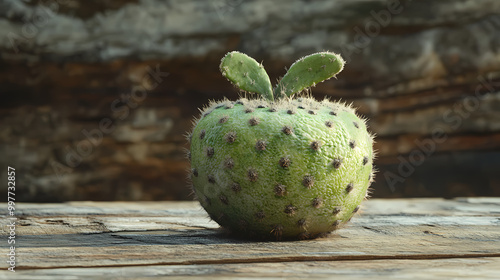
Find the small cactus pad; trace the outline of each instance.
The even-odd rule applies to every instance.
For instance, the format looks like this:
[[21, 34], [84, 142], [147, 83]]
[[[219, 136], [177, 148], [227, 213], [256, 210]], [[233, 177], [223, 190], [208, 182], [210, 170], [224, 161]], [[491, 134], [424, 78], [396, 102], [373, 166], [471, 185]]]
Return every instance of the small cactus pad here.
[[301, 58], [292, 65], [286, 74], [277, 85], [274, 91], [274, 97], [290, 96], [323, 81], [329, 79], [338, 73], [343, 69], [344, 63], [343, 59], [337, 54], [329, 52], [320, 52]]
[[[194, 191], [201, 204], [215, 221], [235, 234], [262, 239], [295, 239], [314, 238], [337, 229], [348, 221], [358, 211], [373, 177], [373, 136], [367, 131], [365, 120], [357, 116], [351, 107], [325, 100], [320, 102], [308, 97], [296, 99], [282, 99], [272, 102], [262, 99], [216, 102], [205, 109], [190, 135], [194, 135], [191, 141], [191, 170], [196, 170], [196, 176], [191, 176]], [[289, 114], [290, 109], [296, 113]]]
[[227, 79], [236, 86], [245, 91], [252, 93], [257, 93], [269, 100], [273, 100], [272, 86], [269, 78], [263, 66], [253, 59], [245, 54], [234, 51], [227, 54], [221, 61], [220, 70]]

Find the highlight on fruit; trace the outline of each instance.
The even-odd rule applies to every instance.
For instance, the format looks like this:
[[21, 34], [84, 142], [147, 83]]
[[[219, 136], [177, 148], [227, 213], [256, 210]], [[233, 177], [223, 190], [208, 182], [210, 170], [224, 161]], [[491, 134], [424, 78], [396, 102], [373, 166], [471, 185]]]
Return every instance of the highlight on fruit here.
[[365, 119], [359, 117], [351, 106], [328, 100], [317, 101], [308, 93], [308, 89], [323, 81], [332, 78], [344, 68], [344, 62], [338, 54], [327, 52], [316, 53], [302, 58], [292, 64], [285, 75], [273, 87], [263, 65], [245, 54], [238, 52], [230, 52], [222, 58], [220, 69], [224, 77], [248, 95], [235, 101], [223, 100], [211, 103], [201, 111], [201, 116], [193, 121], [193, 128], [187, 135], [191, 145], [188, 155], [190, 165], [189, 178], [193, 192], [210, 217], [226, 230], [235, 236], [263, 240], [286, 240], [309, 239], [323, 236], [345, 225], [354, 215], [362, 210], [361, 204], [369, 195], [369, 188], [374, 176], [374, 166], [373, 135], [368, 132]]

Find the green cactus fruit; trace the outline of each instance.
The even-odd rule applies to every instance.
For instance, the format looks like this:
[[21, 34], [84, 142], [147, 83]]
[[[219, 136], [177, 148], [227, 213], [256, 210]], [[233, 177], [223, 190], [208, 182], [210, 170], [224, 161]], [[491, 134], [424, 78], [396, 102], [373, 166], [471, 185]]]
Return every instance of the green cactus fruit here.
[[[293, 97], [299, 92], [321, 81], [332, 77], [342, 69], [344, 63], [338, 55], [326, 52], [314, 54], [295, 62], [273, 92], [264, 69], [252, 59], [244, 54], [233, 52], [224, 57], [221, 64], [221, 70], [232, 83], [240, 86], [242, 90], [258, 93], [260, 97], [250, 99], [242, 98], [234, 102], [227, 100], [212, 103], [202, 111], [201, 117], [194, 122], [194, 128], [189, 134], [191, 145], [189, 155], [191, 166], [190, 177], [195, 195], [213, 220], [236, 235], [259, 239], [305, 239], [318, 237], [337, 229], [349, 221], [360, 208], [360, 204], [368, 195], [368, 189], [373, 177], [373, 137], [367, 130], [365, 120], [357, 116], [353, 108], [344, 104], [332, 102], [326, 99], [320, 102], [309, 96]], [[324, 67], [326, 62], [332, 65]]]

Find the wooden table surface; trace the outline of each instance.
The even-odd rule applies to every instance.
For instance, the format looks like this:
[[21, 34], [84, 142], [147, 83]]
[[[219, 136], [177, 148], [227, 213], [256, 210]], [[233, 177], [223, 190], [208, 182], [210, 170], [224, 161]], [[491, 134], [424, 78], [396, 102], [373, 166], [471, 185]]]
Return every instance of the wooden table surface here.
[[[231, 279], [235, 278], [276, 279], [328, 278], [351, 279], [500, 279], [500, 198], [459, 198], [454, 200], [434, 199], [373, 199], [364, 203], [363, 211], [355, 216], [348, 227], [341, 229], [327, 237], [314, 240], [287, 242], [254, 242], [230, 238], [219, 231], [216, 223], [209, 220], [197, 202], [74, 202], [55, 204], [20, 203], [16, 205], [16, 273], [8, 272], [7, 255], [2, 253], [0, 279], [139, 279], [169, 278]], [[2, 209], [2, 242], [2, 252], [7, 252], [7, 243], [9, 216]]]

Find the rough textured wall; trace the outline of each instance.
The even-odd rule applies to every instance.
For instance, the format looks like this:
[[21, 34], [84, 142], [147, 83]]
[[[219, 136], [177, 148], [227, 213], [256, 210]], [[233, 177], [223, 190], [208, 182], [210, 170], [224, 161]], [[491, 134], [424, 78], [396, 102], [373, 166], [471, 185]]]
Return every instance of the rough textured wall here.
[[348, 63], [336, 80], [330, 80], [314, 88], [313, 93], [319, 98], [326, 96], [354, 103], [362, 114], [370, 118], [370, 128], [377, 134], [378, 172], [374, 196], [427, 196], [500, 195], [500, 75], [500, 2], [495, 0], [331, 1], [204, 0], [178, 1], [87, 1], [67, 0], [25, 1], [3, 0], [0, 4], [0, 83], [1, 87], [0, 118], [1, 167], [12, 166], [17, 170], [18, 199], [27, 201], [90, 200], [133, 200], [186, 199], [188, 194], [184, 179], [187, 166], [182, 150], [187, 147], [183, 137], [198, 109], [210, 99], [237, 98], [237, 91], [218, 73], [219, 58], [229, 50], [243, 51], [263, 62], [273, 81], [285, 73], [284, 68], [298, 58], [315, 51], [329, 50], [341, 53]]

